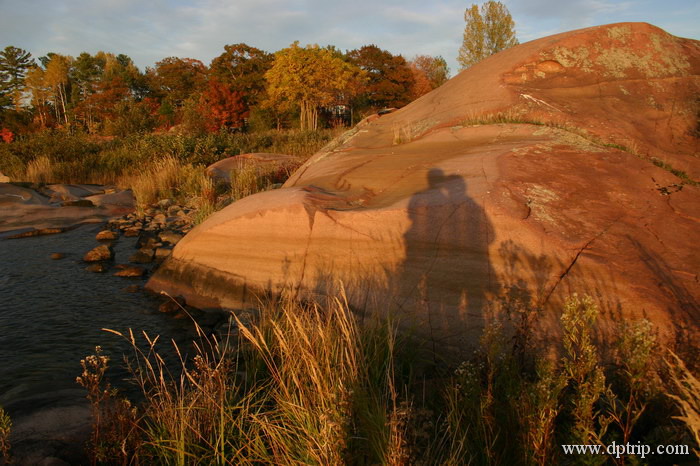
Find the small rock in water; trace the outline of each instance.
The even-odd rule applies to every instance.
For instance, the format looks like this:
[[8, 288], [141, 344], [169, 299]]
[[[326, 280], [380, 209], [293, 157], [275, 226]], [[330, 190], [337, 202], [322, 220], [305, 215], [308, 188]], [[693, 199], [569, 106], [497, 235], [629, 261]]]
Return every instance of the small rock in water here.
[[96, 240], [101, 241], [108, 241], [115, 240], [118, 238], [118, 234], [116, 232], [109, 230], [104, 230], [99, 232], [96, 236]]
[[155, 249], [155, 259], [157, 262], [161, 262], [171, 255], [172, 249], [163, 247], [160, 248]]
[[153, 222], [159, 224], [166, 224], [166, 217], [164, 214], [160, 213], [153, 217]]
[[169, 243], [173, 245], [177, 244], [183, 237], [184, 236], [180, 234], [172, 231], [162, 231], [159, 237], [161, 241], [164, 242]]
[[169, 298], [159, 306], [159, 311], [165, 313], [173, 313], [181, 311], [185, 307], [186, 303], [185, 298], [178, 296], [174, 298]]
[[140, 249], [146, 248], [150, 248], [150, 249], [154, 248], [157, 242], [155, 234], [151, 232], [144, 231], [140, 233], [139, 237], [136, 243], [136, 247]]
[[139, 235], [141, 230], [140, 228], [136, 228], [132, 227], [124, 230], [124, 236], [127, 237], [135, 237]]
[[51, 259], [55, 260], [59, 260], [64, 258], [65, 256], [65, 254], [61, 253], [52, 253], [50, 256]]
[[135, 293], [140, 291], [141, 290], [141, 286], [136, 284], [132, 284], [124, 288], [123, 291], [130, 293]]
[[142, 277], [146, 272], [146, 268], [139, 266], [124, 266], [119, 268], [122, 269], [114, 274], [114, 276], [123, 277]]
[[98, 262], [90, 265], [84, 269], [90, 272], [97, 273], [102, 273], [107, 272], [108, 268], [105, 264], [101, 263]]
[[154, 253], [153, 249], [143, 248], [135, 253], [129, 257], [129, 262], [139, 264], [146, 264], [151, 263], [153, 259]]
[[91, 250], [85, 254], [83, 260], [87, 262], [94, 262], [107, 260], [111, 260], [114, 256], [114, 252], [112, 248], [106, 245], [101, 245]]

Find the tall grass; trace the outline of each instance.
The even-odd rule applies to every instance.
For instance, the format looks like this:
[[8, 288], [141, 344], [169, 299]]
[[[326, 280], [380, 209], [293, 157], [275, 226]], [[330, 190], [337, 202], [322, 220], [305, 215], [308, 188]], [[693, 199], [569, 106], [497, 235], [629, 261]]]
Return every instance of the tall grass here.
[[[228, 340], [218, 340], [201, 332], [192, 349], [172, 348], [180, 360], [179, 376], [171, 373], [157, 339], [143, 333], [144, 345], [132, 334], [115, 333], [129, 340], [135, 351], [130, 367], [146, 399], [138, 410], [93, 396], [97, 410], [121, 406], [111, 434], [102, 430], [93, 452], [108, 451], [122, 434], [122, 458], [133, 463], [204, 464], [554, 464], [564, 462], [607, 461], [619, 464], [639, 461], [637, 457], [565, 457], [560, 445], [582, 443], [608, 445], [612, 442], [691, 444], [698, 441], [698, 380], [676, 359], [670, 360], [675, 383], [657, 390], [656, 342], [649, 324], [642, 320], [621, 328], [614, 367], [603, 365], [595, 342], [597, 309], [591, 298], [572, 296], [562, 311], [561, 360], [545, 356], [549, 348], [514, 343], [515, 330], [497, 322], [486, 328], [474, 356], [449, 373], [438, 370], [417, 376], [411, 369], [417, 364], [391, 323], [360, 324], [341, 296], [322, 305], [287, 299], [269, 301], [255, 318], [233, 317]], [[669, 457], [668, 462], [688, 461], [690, 457]], [[674, 415], [688, 426], [687, 432], [674, 419]], [[103, 390], [88, 389], [88, 393], [107, 393]], [[100, 419], [116, 415], [102, 413]]]
[[697, 457], [700, 458], [700, 379], [688, 369], [682, 359], [672, 352], [670, 352], [670, 357], [666, 362], [670, 371], [672, 383], [675, 390], [671, 397], [676, 403], [680, 410], [680, 415], [675, 417], [686, 425], [695, 442], [697, 448], [694, 451]]
[[[307, 157], [316, 152], [338, 134], [339, 130], [319, 130], [306, 132], [296, 131], [268, 131], [252, 133], [221, 133], [201, 135], [175, 134], [136, 134], [121, 138], [105, 139], [82, 134], [72, 134], [62, 131], [47, 131], [24, 136], [10, 144], [0, 144], [0, 171], [19, 181], [33, 181], [28, 179], [30, 164], [35, 164], [31, 174], [35, 180], [49, 179], [45, 182], [62, 183], [117, 183], [121, 178], [155, 160], [170, 157], [197, 166], [210, 164], [227, 157], [250, 152], [272, 152]], [[44, 178], [36, 177], [44, 173]]]
[[0, 457], [7, 463], [11, 463], [10, 449], [11, 445], [9, 439], [11, 431], [12, 426], [12, 422], [10, 418], [1, 406], [0, 409]]

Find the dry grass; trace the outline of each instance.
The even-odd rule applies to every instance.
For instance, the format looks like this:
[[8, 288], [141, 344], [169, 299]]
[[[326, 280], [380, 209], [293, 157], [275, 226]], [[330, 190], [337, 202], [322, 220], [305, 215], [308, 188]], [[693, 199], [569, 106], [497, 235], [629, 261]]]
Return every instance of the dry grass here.
[[0, 409], [0, 456], [8, 465], [11, 461], [10, 450], [11, 445], [9, 439], [11, 431], [12, 426], [12, 422], [10, 418], [1, 406]]
[[[110, 331], [128, 340], [135, 350], [130, 367], [147, 400], [139, 416], [131, 418], [131, 429], [112, 426], [120, 432], [136, 433], [139, 441], [129, 437], [127, 443], [135, 449], [127, 458], [176, 464], [317, 464], [371, 463], [406, 464], [396, 459], [406, 457], [408, 442], [404, 439], [410, 404], [400, 402], [398, 394], [406, 390], [394, 388], [393, 359], [394, 334], [384, 325], [362, 333], [343, 298], [331, 301], [327, 306], [307, 305], [291, 299], [265, 306], [257, 323], [237, 321], [231, 332], [240, 334], [240, 341], [220, 341], [207, 336], [198, 328], [199, 340], [194, 347], [195, 356], [188, 362], [180, 348], [173, 344], [181, 363], [179, 376], [172, 375], [157, 347], [158, 339], [144, 333], [145, 347], [140, 344], [134, 334]], [[99, 407], [107, 403], [106, 389], [89, 389], [102, 384], [101, 377], [94, 377], [93, 382], [84, 384]], [[115, 435], [105, 431], [101, 422], [101, 430], [93, 448], [96, 453], [110, 450], [103, 444]], [[84, 361], [100, 361], [99, 356], [91, 356]], [[96, 411], [104, 413], [103, 406]]]
[[27, 181], [34, 183], [49, 183], [54, 181], [54, 165], [48, 157], [44, 156], [40, 156], [29, 162], [26, 169], [26, 173], [25, 177]]
[[696, 455], [700, 459], [700, 380], [692, 373], [688, 369], [682, 360], [674, 353], [670, 351], [671, 359], [666, 361], [670, 371], [672, 382], [676, 389], [676, 395], [670, 395], [677, 405], [682, 414], [676, 418], [684, 423], [693, 437], [698, 448], [694, 450]]
[[[102, 386], [101, 376], [86, 384], [92, 400], [97, 400], [103, 421], [107, 412], [113, 423], [102, 422], [93, 452], [109, 452], [126, 462], [181, 464], [554, 464], [563, 460], [560, 444], [585, 443], [609, 444], [624, 437], [631, 443], [673, 442], [681, 428], [673, 423], [670, 408], [648, 394], [645, 388], [651, 373], [655, 345], [646, 322], [635, 323], [622, 332], [618, 355], [627, 363], [605, 376], [594, 340], [597, 309], [591, 298], [573, 296], [565, 306], [562, 319], [564, 354], [559, 362], [543, 357], [543, 347], [515, 345], [512, 330], [496, 322], [485, 331], [477, 352], [451, 375], [442, 372], [418, 385], [407, 371], [416, 361], [408, 358], [392, 324], [359, 325], [342, 295], [319, 306], [290, 298], [266, 302], [255, 316], [232, 317], [231, 339], [220, 341], [199, 331], [191, 359], [174, 343], [172, 349], [181, 361], [176, 375], [166, 363], [158, 339], [143, 333], [144, 346], [130, 330], [127, 334], [111, 331], [127, 339], [135, 349], [130, 368], [147, 401], [135, 412], [102, 389], [90, 391], [90, 386]], [[669, 364], [674, 368], [681, 417], [698, 441], [698, 381], [677, 358]], [[668, 436], [648, 441], [649, 425]], [[101, 374], [101, 363], [87, 373]], [[114, 445], [125, 445], [122, 453], [115, 452]], [[645, 351], [629, 353], [634, 347]], [[636, 461], [631, 457], [619, 461]]]

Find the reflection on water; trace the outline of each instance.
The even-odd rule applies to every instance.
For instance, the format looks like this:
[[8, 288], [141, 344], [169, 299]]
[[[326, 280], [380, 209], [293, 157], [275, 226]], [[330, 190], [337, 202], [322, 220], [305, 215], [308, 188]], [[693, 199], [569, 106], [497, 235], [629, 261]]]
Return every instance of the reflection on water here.
[[[101, 226], [89, 225], [62, 234], [12, 240], [0, 240], [0, 403], [12, 416], [24, 415], [39, 409], [81, 403], [86, 393], [75, 382], [75, 377], [81, 373], [80, 359], [94, 352], [95, 345], [101, 345], [104, 351], [112, 360], [112, 380], [126, 375], [121, 363], [123, 353], [129, 353], [128, 345], [121, 338], [100, 329], [109, 328], [124, 332], [129, 328], [146, 331], [151, 335], [161, 334], [163, 341], [173, 339], [182, 342], [186, 335], [191, 335], [192, 323], [186, 319], [177, 320], [158, 312], [156, 298], [140, 292], [131, 293], [124, 290], [128, 285], [145, 284], [144, 280], [113, 277], [114, 271], [103, 274], [87, 272], [80, 258], [98, 243], [93, 239]], [[125, 263], [134, 250], [135, 238], [121, 238], [114, 245], [117, 263]], [[63, 260], [51, 260], [49, 256], [55, 252], [65, 253]]]

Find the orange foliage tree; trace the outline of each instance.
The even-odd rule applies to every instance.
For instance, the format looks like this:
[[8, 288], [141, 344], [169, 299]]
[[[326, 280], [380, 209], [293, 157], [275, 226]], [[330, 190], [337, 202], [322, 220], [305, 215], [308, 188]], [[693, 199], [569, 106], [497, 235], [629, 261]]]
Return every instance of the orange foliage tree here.
[[223, 128], [228, 129], [241, 129], [244, 125], [249, 112], [245, 103], [243, 94], [239, 91], [235, 91], [225, 84], [221, 83], [218, 79], [211, 77], [208, 82], [208, 86], [201, 96], [199, 103], [200, 112], [206, 116], [206, 129], [211, 132], [216, 132]]

